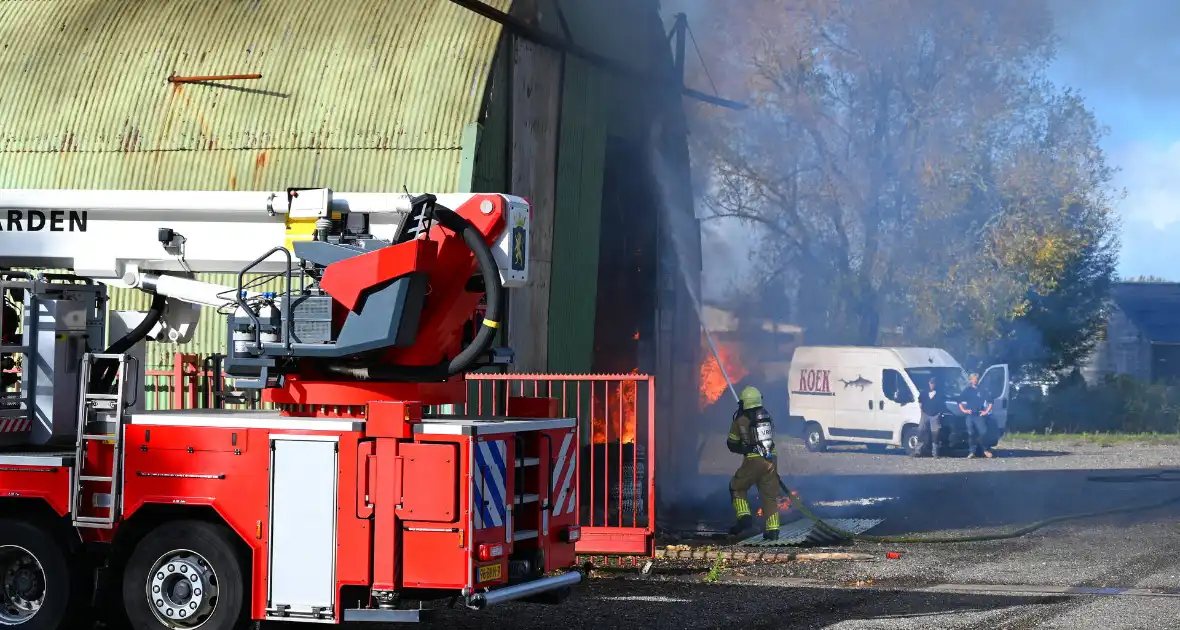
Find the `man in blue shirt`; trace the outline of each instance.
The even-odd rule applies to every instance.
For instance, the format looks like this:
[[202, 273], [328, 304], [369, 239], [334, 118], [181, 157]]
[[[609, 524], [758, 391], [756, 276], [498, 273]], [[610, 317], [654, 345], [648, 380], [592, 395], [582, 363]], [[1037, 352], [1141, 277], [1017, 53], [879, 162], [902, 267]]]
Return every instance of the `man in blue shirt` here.
[[968, 435], [970, 451], [967, 458], [974, 458], [979, 454], [990, 459], [994, 456], [989, 447], [988, 441], [986, 416], [992, 412], [992, 404], [978, 388], [978, 374], [971, 374], [969, 378], [970, 385], [962, 392], [959, 405], [960, 411], [966, 415], [966, 424]]

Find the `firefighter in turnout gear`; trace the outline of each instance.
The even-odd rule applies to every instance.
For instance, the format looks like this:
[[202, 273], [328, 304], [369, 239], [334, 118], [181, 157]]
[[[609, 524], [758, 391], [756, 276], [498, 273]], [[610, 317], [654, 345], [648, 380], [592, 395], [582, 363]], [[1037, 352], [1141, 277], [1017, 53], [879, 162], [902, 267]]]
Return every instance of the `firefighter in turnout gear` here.
[[777, 540], [779, 532], [779, 516], [778, 507], [779, 481], [772, 418], [763, 405], [761, 393], [755, 387], [745, 387], [739, 396], [740, 402], [738, 410], [734, 414], [727, 440], [727, 446], [730, 451], [743, 456], [743, 461], [730, 482], [731, 495], [738, 522], [729, 532], [734, 536], [748, 530], [753, 522], [748, 501], [748, 492], [752, 485], [757, 487], [765, 521], [764, 540]]

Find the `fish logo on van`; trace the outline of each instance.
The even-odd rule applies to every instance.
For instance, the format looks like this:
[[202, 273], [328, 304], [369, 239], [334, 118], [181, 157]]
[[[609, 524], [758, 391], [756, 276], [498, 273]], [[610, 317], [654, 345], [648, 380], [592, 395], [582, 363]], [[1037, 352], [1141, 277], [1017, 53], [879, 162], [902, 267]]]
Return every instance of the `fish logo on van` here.
[[873, 382], [858, 374], [858, 377], [854, 380], [850, 381], [843, 379], [839, 379], [845, 388], [852, 387], [856, 387], [863, 391]]

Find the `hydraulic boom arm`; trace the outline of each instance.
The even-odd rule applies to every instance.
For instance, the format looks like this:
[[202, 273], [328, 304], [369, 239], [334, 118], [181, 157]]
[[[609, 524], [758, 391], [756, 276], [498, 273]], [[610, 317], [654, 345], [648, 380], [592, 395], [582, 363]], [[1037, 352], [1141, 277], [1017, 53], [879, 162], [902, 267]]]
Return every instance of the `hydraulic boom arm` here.
[[[177, 308], [178, 303], [223, 307], [228, 316], [226, 372], [237, 377], [255, 377], [260, 388], [288, 387], [295, 381], [440, 382], [505, 356], [491, 351], [504, 289], [524, 285], [528, 277], [529, 204], [520, 198], [497, 194], [431, 194], [335, 193], [327, 189], [290, 189], [283, 192], [0, 190], [0, 268], [70, 268], [78, 275], [116, 286], [133, 287], [166, 299], [165, 319], [174, 328], [193, 324], [198, 310]], [[249, 274], [267, 274], [280, 280], [284, 290], [258, 294], [246, 280]], [[229, 272], [239, 275], [235, 286], [213, 284], [194, 279], [197, 272]], [[482, 299], [487, 301], [485, 321], [473, 332], [468, 325]], [[184, 341], [188, 335], [172, 331], [171, 340]]]

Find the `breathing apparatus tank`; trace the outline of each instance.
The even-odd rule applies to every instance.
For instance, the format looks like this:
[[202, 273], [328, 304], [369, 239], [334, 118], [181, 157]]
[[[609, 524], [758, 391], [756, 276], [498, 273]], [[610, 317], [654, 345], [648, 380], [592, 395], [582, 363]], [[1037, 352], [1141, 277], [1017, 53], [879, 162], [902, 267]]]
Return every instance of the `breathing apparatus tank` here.
[[773, 419], [764, 407], [761, 394], [757, 389], [751, 386], [744, 388], [739, 397], [739, 408], [735, 415], [745, 413], [750, 423], [750, 427], [754, 444], [750, 445], [755, 453], [769, 459], [775, 455], [775, 443], [773, 427]]
[[[244, 307], [238, 306], [235, 311], [230, 323], [233, 346], [231, 349], [231, 354], [241, 357], [249, 356], [248, 346], [254, 339], [251, 329], [251, 320], [247, 311]], [[248, 293], [243, 290], [241, 294], [244, 299]]]
[[281, 327], [281, 312], [275, 303], [275, 298], [276, 294], [273, 292], [267, 292], [263, 294], [263, 302], [259, 311], [260, 331], [260, 340], [265, 343], [279, 343], [281, 340], [279, 332]]

